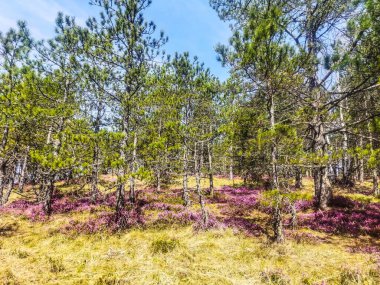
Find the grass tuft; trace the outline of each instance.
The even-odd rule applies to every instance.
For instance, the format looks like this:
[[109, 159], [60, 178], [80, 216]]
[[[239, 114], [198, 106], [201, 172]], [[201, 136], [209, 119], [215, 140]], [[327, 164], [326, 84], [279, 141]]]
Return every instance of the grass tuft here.
[[0, 276], [0, 278], [1, 284], [6, 285], [18, 285], [20, 284], [16, 277], [10, 269], [6, 269]]
[[285, 285], [290, 284], [290, 282], [289, 277], [284, 274], [280, 269], [277, 269], [273, 270], [268, 270], [261, 273], [261, 280], [264, 284], [279, 285]]
[[55, 273], [63, 272], [65, 269], [64, 265], [63, 264], [62, 258], [58, 258], [48, 257], [48, 263], [50, 268], [50, 272]]
[[180, 245], [179, 240], [178, 240], [175, 238], [162, 237], [155, 240], [151, 243], [151, 250], [153, 254], [161, 253], [165, 253], [164, 254], [172, 251], [177, 247]]

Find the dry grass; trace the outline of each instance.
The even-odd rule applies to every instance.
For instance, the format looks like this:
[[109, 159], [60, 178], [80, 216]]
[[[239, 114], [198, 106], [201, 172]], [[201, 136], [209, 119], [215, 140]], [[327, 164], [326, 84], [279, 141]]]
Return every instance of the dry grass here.
[[[348, 248], [359, 241], [345, 237], [320, 235], [321, 239], [328, 238], [325, 243], [302, 240], [289, 240], [283, 245], [271, 245], [264, 237], [258, 238], [247, 237], [230, 229], [222, 229], [203, 232], [196, 232], [190, 227], [136, 229], [113, 235], [104, 233], [74, 236], [60, 233], [58, 229], [72, 219], [84, 220], [91, 216], [88, 212], [57, 215], [45, 223], [35, 222], [9, 215], [0, 215], [0, 240], [0, 284], [7, 284], [229, 284], [380, 284], [377, 260], [370, 254], [348, 252]], [[215, 180], [218, 186], [230, 184], [229, 180], [219, 178]], [[310, 195], [310, 183], [306, 180], [305, 195]]]
[[[17, 284], [268, 284], [268, 279], [278, 278], [290, 284], [319, 284], [323, 281], [328, 281], [328, 284], [340, 284], [342, 274], [351, 275], [357, 272], [371, 284], [378, 280], [373, 276], [376, 269], [376, 262], [370, 255], [348, 253], [346, 249], [335, 244], [314, 244], [289, 242], [284, 245], [274, 246], [263, 239], [245, 237], [230, 230], [215, 230], [195, 234], [191, 227], [155, 230], [133, 230], [122, 234], [114, 235], [99, 234], [74, 237], [52, 232], [58, 226], [56, 220], [45, 224], [33, 223], [11, 217], [3, 217], [4, 223], [17, 223], [17, 229], [12, 235], [2, 238], [0, 253], [1, 275], [3, 283], [10, 278]], [[347, 265], [351, 265], [356, 271], [348, 272]]]

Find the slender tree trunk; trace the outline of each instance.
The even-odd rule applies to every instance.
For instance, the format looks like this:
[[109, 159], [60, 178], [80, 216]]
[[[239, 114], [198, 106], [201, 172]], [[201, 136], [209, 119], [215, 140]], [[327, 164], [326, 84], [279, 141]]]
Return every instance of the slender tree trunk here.
[[185, 141], [184, 147], [183, 158], [183, 196], [184, 204], [187, 208], [191, 204], [190, 200], [188, 188], [188, 148]]
[[95, 143], [93, 153], [93, 157], [91, 179], [91, 197], [94, 202], [97, 198], [99, 193], [98, 185], [99, 175], [100, 153], [99, 140], [98, 135], [100, 131], [102, 116], [103, 107], [103, 103], [101, 101], [97, 107], [97, 114], [94, 123]]
[[277, 243], [283, 243], [285, 240], [283, 231], [282, 214], [282, 209], [281, 211], [282, 203], [282, 199], [281, 197], [277, 197], [273, 215], [273, 223], [274, 241]]
[[157, 170], [156, 179], [157, 177], [156, 186], [156, 191], [159, 192], [161, 191], [161, 170], [159, 169]]
[[196, 183], [196, 191], [198, 195], [200, 207], [201, 207], [201, 211], [203, 227], [207, 227], [208, 223], [208, 213], [205, 206], [205, 203], [201, 187], [201, 170], [203, 162], [203, 142], [199, 151], [198, 155], [197, 143], [195, 143], [194, 154], [195, 165]]
[[[346, 126], [344, 118], [343, 110], [343, 106], [341, 104], [339, 107], [339, 112], [342, 130], [343, 134], [342, 147], [343, 154], [342, 161], [343, 179], [343, 183], [345, 184], [349, 183], [349, 179], [348, 164], [348, 137], [346, 131]], [[343, 104], [343, 102], [340, 103]]]
[[128, 116], [123, 117], [123, 138], [121, 142], [120, 153], [120, 157], [123, 162], [122, 165], [121, 169], [119, 169], [118, 176], [118, 186], [116, 190], [116, 212], [119, 213], [122, 211], [125, 206], [126, 202], [125, 197], [125, 186], [126, 164], [126, 151], [128, 135], [128, 131], [129, 123]]
[[292, 202], [290, 203], [291, 215], [291, 224], [292, 230], [295, 230], [297, 226], [298, 221], [297, 220], [297, 210], [294, 202]]
[[0, 158], [0, 202], [3, 201], [3, 194], [4, 188], [6, 177], [6, 164], [4, 160], [5, 159]]
[[[279, 187], [278, 181], [277, 162], [277, 147], [275, 142], [273, 140], [271, 147], [271, 163], [272, 169], [271, 173], [272, 179], [272, 189], [278, 189]], [[275, 109], [274, 98], [273, 94], [270, 94], [269, 103], [270, 124], [270, 127], [273, 132], [275, 128]]]
[[[159, 192], [161, 191], [161, 174], [162, 164], [161, 151], [159, 155], [157, 158], [158, 160], [156, 164], [156, 191]], [[159, 122], [159, 128], [158, 133], [159, 139], [161, 139], [162, 129], [162, 121], [160, 117]]]
[[137, 169], [136, 165], [137, 161], [137, 139], [138, 141], [137, 134], [137, 129], [134, 133], [133, 151], [132, 154], [131, 171], [130, 184], [129, 199], [131, 203], [135, 203], [136, 202], [135, 187], [135, 177]]
[[6, 181], [7, 164], [4, 151], [8, 141], [9, 129], [8, 123], [7, 125], [6, 123], [3, 133], [2, 141], [0, 147], [0, 201], [4, 200], [3, 199], [3, 191]]
[[296, 167], [295, 170], [295, 188], [298, 189], [302, 188], [303, 187], [302, 178], [302, 171], [300, 167]]
[[14, 179], [16, 174], [16, 170], [17, 166], [15, 164], [13, 170], [9, 175], [7, 190], [4, 196], [2, 202], [1, 200], [2, 205], [5, 205], [8, 201], [14, 186]]
[[227, 158], [225, 155], [223, 158], [223, 174], [226, 178], [228, 174], [227, 171]]
[[[375, 196], [379, 196], [380, 194], [378, 176], [377, 167], [378, 166], [374, 165], [372, 167], [372, 175], [373, 189], [372, 187], [373, 195]], [[367, 125], [369, 136], [369, 143], [371, 156], [374, 155], [374, 133], [371, 127], [371, 122], [369, 121]], [[371, 97], [368, 98], [367, 97], [364, 103], [365, 103], [366, 115], [367, 115], [368, 106], [367, 105], [368, 101], [372, 101], [372, 106], [374, 102], [373, 102]]]
[[[46, 191], [44, 199], [43, 209], [45, 213], [45, 214], [50, 215], [52, 212], [52, 202], [54, 191], [54, 185], [56, 178], [58, 178], [55, 172], [50, 170], [49, 176], [48, 174], [49, 179], [48, 180], [48, 184], [46, 185], [44, 190]], [[61, 147], [61, 143], [60, 139], [53, 139], [52, 143], [53, 145], [53, 155], [55, 159], [58, 155]], [[64, 119], [61, 119], [59, 123], [58, 132], [62, 132], [64, 125]], [[52, 136], [50, 130], [48, 136]], [[49, 143], [52, 137], [48, 137]], [[65, 92], [65, 99], [66, 97], [66, 90]]]
[[21, 194], [23, 191], [25, 182], [25, 178], [26, 174], [27, 164], [29, 153], [30, 148], [28, 145], [26, 152], [26, 154], [24, 158], [21, 166], [19, 180], [18, 190]]
[[229, 173], [229, 179], [232, 181], [234, 181], [233, 164], [234, 164], [233, 155], [233, 148], [231, 144], [230, 149], [230, 158]]
[[116, 212], [119, 213], [124, 209], [125, 205], [125, 184], [123, 180], [122, 182], [120, 182], [117, 188], [116, 197]]
[[[373, 190], [373, 194], [374, 196], [378, 196], [380, 195], [379, 182], [377, 167], [375, 164], [372, 168], [372, 174]], [[370, 143], [370, 148], [371, 154], [372, 156], [374, 152], [373, 141], [373, 133], [370, 127], [370, 123], [369, 122], [368, 126], [370, 137], [369, 139]]]
[[[332, 191], [330, 182], [328, 176], [328, 168], [326, 164], [322, 162], [323, 163], [315, 167], [314, 172], [314, 180], [315, 194], [318, 205], [319, 208], [323, 210], [327, 208], [327, 207], [331, 201], [332, 197]], [[319, 157], [323, 158], [327, 152], [326, 147], [327, 149], [327, 144], [326, 140], [324, 136], [324, 128], [322, 122], [319, 122], [315, 125], [319, 128], [313, 128], [313, 136], [314, 140], [313, 142], [314, 148], [313, 146], [314, 153], [318, 154], [318, 158]]]
[[43, 206], [43, 209], [46, 214], [49, 215], [52, 213], [52, 201], [54, 189], [54, 182], [55, 180], [54, 175], [52, 175], [49, 180], [49, 182], [46, 186], [45, 184], [45, 194]]
[[212, 147], [211, 142], [208, 142], [207, 147], [208, 153], [209, 171], [209, 193], [212, 197], [214, 194], [214, 186], [213, 169], [212, 152]]
[[[360, 155], [359, 160], [359, 179], [360, 183], [363, 183], [364, 181], [364, 160], [362, 155]], [[359, 142], [359, 145], [362, 150], [363, 147], [363, 139], [361, 135]]]
[[373, 190], [374, 196], [378, 197], [379, 195], [380, 197], [379, 183], [378, 172], [376, 168], [374, 168], [372, 173], [373, 179]]
[[93, 151], [93, 162], [91, 176], [91, 197], [92, 201], [96, 201], [97, 198], [99, 193], [98, 189], [98, 185], [99, 167], [99, 149], [97, 141]]

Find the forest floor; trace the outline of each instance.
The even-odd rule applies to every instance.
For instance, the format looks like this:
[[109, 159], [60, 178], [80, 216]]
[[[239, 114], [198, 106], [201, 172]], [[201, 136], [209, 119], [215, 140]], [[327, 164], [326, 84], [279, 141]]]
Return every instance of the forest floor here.
[[[311, 181], [306, 179], [304, 188], [296, 192], [297, 199], [298, 225], [293, 231], [289, 226], [290, 216], [285, 212], [284, 220], [286, 235], [286, 243], [277, 245], [270, 242], [270, 208], [264, 191], [260, 188], [241, 186], [241, 181], [236, 180], [234, 185], [227, 179], [220, 177], [215, 180], [217, 190], [213, 198], [207, 197], [207, 207], [210, 213], [210, 230], [201, 230], [199, 224], [199, 209], [196, 196], [192, 196], [193, 206], [186, 210], [182, 205], [179, 183], [157, 194], [152, 189], [139, 185], [138, 204], [125, 211], [122, 231], [113, 213], [114, 194], [104, 192], [95, 204], [84, 194], [89, 188], [59, 183], [53, 206], [53, 214], [49, 218], [43, 214], [40, 206], [29, 197], [31, 189], [22, 196], [13, 193], [11, 202], [0, 210], [0, 283], [5, 284], [313, 284], [380, 284], [380, 200], [370, 195], [370, 183], [365, 183], [350, 190], [336, 189], [333, 206], [325, 212], [314, 210], [312, 200], [313, 193]], [[112, 183], [113, 177], [105, 176], [102, 182], [103, 186]]]

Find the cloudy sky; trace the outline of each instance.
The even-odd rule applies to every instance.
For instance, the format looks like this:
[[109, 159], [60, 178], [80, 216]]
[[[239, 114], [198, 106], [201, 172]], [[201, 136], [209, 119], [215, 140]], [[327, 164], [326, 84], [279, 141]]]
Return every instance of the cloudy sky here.
[[[189, 51], [192, 56], [197, 55], [213, 73], [223, 80], [227, 77], [227, 72], [216, 60], [216, 55], [214, 48], [217, 43], [227, 43], [230, 35], [230, 32], [227, 24], [220, 21], [215, 12], [208, 6], [208, 0], [153, 0], [153, 3], [146, 13], [146, 19], [152, 20], [156, 23], [158, 30], [163, 30], [169, 37], [169, 42], [164, 49], [170, 54], [176, 51], [180, 52]], [[3, 33], [10, 28], [15, 26], [17, 20], [25, 20], [28, 24], [30, 30], [33, 36], [38, 39], [45, 39], [53, 36], [56, 15], [60, 11], [68, 15], [75, 16], [78, 24], [84, 24], [87, 17], [97, 15], [97, 10], [89, 5], [87, 0], [0, 0], [0, 29]]]

